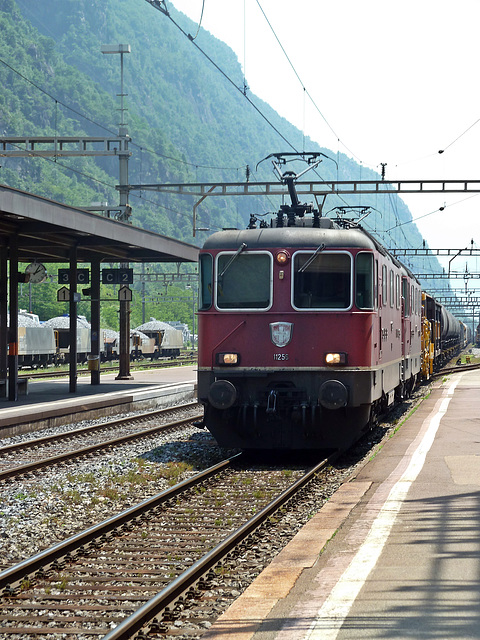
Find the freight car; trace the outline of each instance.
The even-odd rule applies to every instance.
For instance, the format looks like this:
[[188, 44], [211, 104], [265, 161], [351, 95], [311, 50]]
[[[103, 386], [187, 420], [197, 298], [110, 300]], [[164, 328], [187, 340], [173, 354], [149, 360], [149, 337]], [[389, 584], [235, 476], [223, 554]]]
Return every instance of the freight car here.
[[[37, 314], [20, 311], [18, 317], [19, 367], [30, 367], [55, 365], [69, 362], [70, 340], [69, 329], [70, 323], [68, 315], [53, 318], [41, 323]], [[165, 323], [153, 319], [147, 325], [150, 335], [142, 332], [139, 327], [130, 331], [130, 353], [131, 359], [167, 357], [178, 356], [184, 344], [183, 332]], [[90, 324], [83, 315], [77, 318], [77, 362], [82, 363], [87, 362], [91, 349], [91, 331]], [[119, 333], [111, 330], [102, 330], [100, 338], [100, 357], [102, 362], [116, 360], [119, 356]]]
[[164, 322], [159, 321], [152, 317], [149, 322], [136, 327], [136, 331], [141, 332], [154, 340], [152, 353], [147, 355], [152, 358], [165, 357], [177, 357], [184, 345], [183, 332]]
[[[422, 294], [420, 284], [411, 272], [397, 260], [371, 235], [353, 222], [322, 217], [307, 205], [299, 205], [290, 171], [283, 176], [292, 197], [292, 206], [283, 205], [274, 223], [257, 228], [254, 219], [246, 230], [226, 230], [213, 234], [205, 243], [200, 253], [200, 298], [198, 318], [199, 345], [198, 358], [198, 398], [204, 405], [204, 423], [221, 446], [269, 450], [346, 449], [372, 424], [376, 416], [412, 390], [421, 373], [422, 353], [427, 347], [422, 344]], [[439, 304], [432, 308], [435, 324], [434, 358], [437, 363], [459, 346], [458, 326]]]
[[[155, 339], [150, 337], [143, 333], [135, 329], [130, 332], [130, 358], [132, 361], [147, 358], [153, 359], [154, 355], [157, 351], [155, 345]], [[109, 331], [105, 340], [101, 355], [102, 360], [118, 360], [119, 356], [119, 332]]]
[[53, 330], [40, 323], [38, 315], [22, 311], [18, 315], [18, 366], [35, 368], [39, 366], [46, 366], [55, 361], [56, 355], [55, 336]]
[[[54, 329], [57, 357], [57, 362], [69, 362], [70, 340], [69, 325], [70, 321], [69, 316], [59, 316], [45, 321], [44, 326]], [[90, 325], [84, 316], [77, 317], [77, 362], [82, 363], [86, 362], [91, 349]]]
[[458, 354], [459, 350], [466, 347], [468, 340], [468, 330], [465, 324], [452, 315], [447, 309], [430, 295], [423, 292], [422, 297], [422, 370], [423, 376], [426, 380], [433, 372], [437, 371], [451, 359]]
[[462, 327], [461, 348], [466, 348], [466, 347], [471, 341], [471, 332], [469, 326], [462, 322], [461, 323]]

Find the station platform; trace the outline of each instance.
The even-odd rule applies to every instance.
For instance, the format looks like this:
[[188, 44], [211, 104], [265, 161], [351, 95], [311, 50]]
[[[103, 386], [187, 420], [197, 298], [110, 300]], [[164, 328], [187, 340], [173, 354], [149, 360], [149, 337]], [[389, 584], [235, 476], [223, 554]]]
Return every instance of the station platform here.
[[79, 376], [77, 380], [77, 389], [75, 393], [70, 393], [68, 379], [54, 379], [42, 381], [29, 381], [28, 395], [20, 395], [15, 402], [0, 397], [0, 437], [8, 437], [39, 429], [67, 424], [73, 420], [77, 421], [111, 415], [115, 413], [149, 409], [184, 402], [194, 401], [196, 397], [196, 366], [188, 365], [132, 372], [132, 380], [115, 380], [116, 373], [100, 374], [100, 385], [91, 385], [89, 375]]
[[452, 374], [444, 381], [434, 383], [431, 393], [373, 457], [344, 484], [243, 594], [203, 636], [203, 640], [295, 640], [421, 639], [425, 638], [461, 640], [480, 637], [480, 370]]

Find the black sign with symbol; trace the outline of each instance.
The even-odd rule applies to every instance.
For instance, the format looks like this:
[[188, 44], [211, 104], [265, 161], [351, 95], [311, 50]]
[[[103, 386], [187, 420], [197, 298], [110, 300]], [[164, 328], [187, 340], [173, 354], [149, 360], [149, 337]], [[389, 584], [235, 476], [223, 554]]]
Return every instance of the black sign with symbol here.
[[[83, 285], [89, 283], [89, 268], [83, 268], [81, 269], [77, 269], [77, 283]], [[70, 284], [70, 269], [58, 269], [58, 284]]]
[[123, 268], [119, 269], [102, 269], [102, 284], [120, 284], [125, 285], [133, 283], [133, 269], [127, 268]]

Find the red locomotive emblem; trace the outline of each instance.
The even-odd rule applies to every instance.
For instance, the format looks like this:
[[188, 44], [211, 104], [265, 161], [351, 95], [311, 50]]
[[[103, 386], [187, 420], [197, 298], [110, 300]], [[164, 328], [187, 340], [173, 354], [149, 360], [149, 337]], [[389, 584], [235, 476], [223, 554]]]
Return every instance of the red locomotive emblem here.
[[270, 323], [270, 329], [271, 339], [274, 345], [278, 347], [284, 347], [288, 345], [291, 339], [293, 330], [293, 323], [285, 322], [278, 322], [274, 323]]

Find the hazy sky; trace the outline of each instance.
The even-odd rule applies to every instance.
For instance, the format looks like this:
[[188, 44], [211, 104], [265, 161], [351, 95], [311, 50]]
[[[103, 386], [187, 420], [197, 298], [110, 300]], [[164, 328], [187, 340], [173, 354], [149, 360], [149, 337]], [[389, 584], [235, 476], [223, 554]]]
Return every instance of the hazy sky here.
[[[229, 45], [236, 53], [251, 91], [260, 97], [312, 139], [335, 152], [342, 151], [370, 168], [380, 171], [380, 163], [387, 163], [386, 179], [444, 179], [467, 180], [480, 179], [480, 110], [479, 61], [480, 0], [459, 0], [455, 3], [439, 0], [406, 0], [399, 2], [384, 0], [221, 0], [174, 0], [172, 4], [198, 23], [203, 10], [202, 27]], [[420, 217], [417, 226], [432, 248], [462, 248], [470, 245], [471, 238], [480, 246], [480, 195], [462, 194], [436, 195], [403, 196], [415, 219]], [[474, 271], [476, 261], [471, 261], [470, 271]]]

